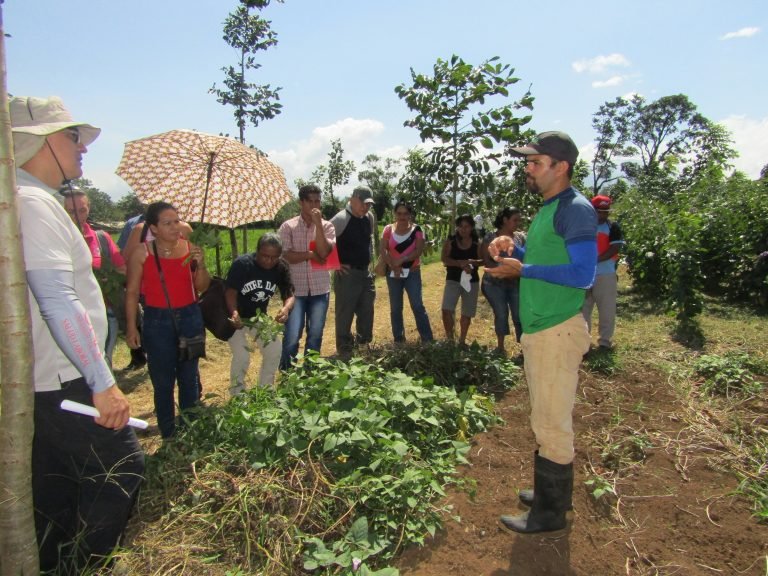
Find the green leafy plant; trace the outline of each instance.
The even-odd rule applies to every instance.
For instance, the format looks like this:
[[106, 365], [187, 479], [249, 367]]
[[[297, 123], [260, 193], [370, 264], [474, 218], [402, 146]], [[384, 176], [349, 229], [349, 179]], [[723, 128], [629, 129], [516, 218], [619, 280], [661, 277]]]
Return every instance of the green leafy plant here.
[[[624, 250], [635, 289], [647, 296], [669, 300], [675, 313], [684, 312], [686, 318], [695, 318], [695, 295], [698, 290], [718, 297], [765, 305], [760, 296], [766, 294], [767, 259], [759, 257], [767, 249], [768, 227], [768, 196], [765, 192], [765, 180], [751, 180], [738, 170], [727, 178], [723, 170], [712, 167], [703, 171], [691, 185], [678, 191], [662, 190], [662, 196], [654, 197], [640, 182], [623, 192], [619, 201], [615, 205], [627, 242]], [[682, 328], [692, 328], [692, 336], [696, 337], [696, 327], [693, 323]], [[684, 329], [680, 335], [682, 340], [686, 337]]]
[[275, 341], [278, 336], [282, 335], [284, 328], [284, 324], [279, 323], [275, 319], [258, 309], [256, 315], [247, 319], [241, 319], [242, 324], [248, 327], [255, 329], [255, 338], [259, 339], [264, 345]]
[[584, 358], [584, 365], [587, 370], [607, 376], [611, 376], [619, 371], [621, 367], [616, 352], [612, 349], [596, 348], [588, 352]]
[[730, 352], [722, 356], [714, 354], [707, 354], [699, 356], [693, 364], [693, 372], [696, 377], [703, 378], [701, 388], [704, 393], [711, 396], [724, 396], [729, 397], [733, 394], [749, 395], [757, 393], [762, 389], [762, 384], [753, 377], [752, 370], [759, 371], [763, 370], [762, 365], [754, 361], [745, 353]]
[[762, 523], [768, 523], [768, 441], [764, 436], [757, 436], [752, 440], [745, 468], [739, 475], [741, 479], [738, 491], [748, 497], [753, 502], [754, 516]]
[[373, 349], [367, 354], [378, 364], [384, 368], [399, 370], [414, 377], [430, 379], [437, 385], [450, 387], [459, 390], [473, 388], [487, 393], [504, 391], [516, 385], [522, 379], [522, 369], [511, 360], [496, 354], [491, 350], [474, 342], [468, 346], [462, 346], [454, 342], [441, 340], [425, 344], [410, 344]]
[[681, 210], [670, 222], [671, 233], [666, 246], [664, 262], [669, 283], [668, 305], [676, 320], [674, 334], [678, 340], [690, 346], [699, 348], [703, 345], [704, 337], [698, 320], [703, 304], [701, 293], [702, 281], [700, 238], [701, 219], [699, 215]]
[[585, 480], [584, 484], [590, 488], [590, 492], [595, 500], [599, 500], [605, 496], [608, 495], [615, 497], [617, 496], [615, 489], [612, 483], [601, 475], [596, 475]]
[[606, 468], [618, 472], [627, 467], [642, 462], [646, 459], [648, 449], [652, 448], [653, 444], [647, 434], [638, 432], [631, 430], [627, 430], [625, 435], [605, 445], [601, 453], [601, 457]]
[[170, 520], [188, 530], [204, 530], [223, 560], [266, 574], [266, 566], [302, 566], [334, 573], [351, 573], [358, 559], [357, 574], [397, 574], [384, 569], [388, 560], [406, 543], [420, 543], [438, 530], [449, 507], [436, 504], [453, 478], [457, 464], [466, 463], [469, 437], [498, 421], [488, 398], [477, 394], [473, 388], [458, 391], [356, 358], [348, 363], [325, 360], [312, 355], [286, 374], [275, 391], [255, 388], [219, 407], [209, 407], [190, 423], [172, 448], [148, 468], [149, 485], [144, 496], [174, 502]]
[[124, 301], [125, 279], [125, 275], [118, 272], [110, 266], [104, 266], [98, 270], [94, 270], [94, 274], [98, 282], [105, 300], [114, 305], [118, 305]]
[[380, 570], [370, 570], [364, 560], [384, 550], [385, 543], [380, 542], [375, 534], [369, 533], [367, 517], [359, 517], [351, 526], [346, 534], [340, 539], [333, 542], [331, 549], [326, 548], [324, 542], [318, 538], [309, 538], [305, 540], [306, 551], [303, 567], [307, 570], [315, 570], [319, 568], [327, 568], [336, 566], [349, 569], [348, 572], [357, 572], [380, 576], [395, 576], [400, 572], [396, 569], [387, 567]]
[[216, 228], [210, 225], [202, 224], [194, 227], [193, 231], [188, 239], [191, 243], [203, 248], [214, 248], [221, 243], [220, 239], [216, 233]]

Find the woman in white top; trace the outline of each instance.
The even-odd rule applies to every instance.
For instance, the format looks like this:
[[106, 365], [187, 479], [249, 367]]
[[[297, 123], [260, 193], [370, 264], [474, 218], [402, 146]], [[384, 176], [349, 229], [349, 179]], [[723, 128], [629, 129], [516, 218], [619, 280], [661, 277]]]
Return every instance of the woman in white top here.
[[403, 290], [408, 294], [409, 301], [422, 342], [428, 342], [433, 340], [431, 325], [422, 298], [422, 287], [420, 269], [420, 257], [425, 247], [425, 237], [421, 228], [412, 221], [412, 206], [404, 201], [398, 201], [394, 207], [395, 222], [384, 228], [380, 245], [380, 253], [388, 268], [386, 277], [389, 294], [391, 322], [394, 342], [405, 342], [405, 331], [403, 319]]

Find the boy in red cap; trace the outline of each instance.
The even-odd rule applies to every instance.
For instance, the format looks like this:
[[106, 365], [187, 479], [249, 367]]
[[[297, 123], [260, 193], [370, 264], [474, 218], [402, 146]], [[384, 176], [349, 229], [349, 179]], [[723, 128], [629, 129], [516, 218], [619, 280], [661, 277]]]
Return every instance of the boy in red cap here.
[[597, 270], [594, 285], [587, 291], [582, 311], [591, 333], [592, 317], [593, 309], [596, 303], [598, 312], [598, 342], [600, 349], [608, 350], [612, 349], [612, 340], [615, 328], [617, 289], [617, 281], [616, 266], [619, 252], [624, 243], [623, 234], [618, 224], [608, 219], [612, 202], [610, 197], [603, 195], [592, 197], [591, 202], [598, 215], [597, 241], [598, 257]]

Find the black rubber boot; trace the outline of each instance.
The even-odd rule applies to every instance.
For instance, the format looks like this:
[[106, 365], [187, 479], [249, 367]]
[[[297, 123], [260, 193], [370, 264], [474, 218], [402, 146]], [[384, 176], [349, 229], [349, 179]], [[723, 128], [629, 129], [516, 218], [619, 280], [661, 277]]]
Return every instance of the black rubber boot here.
[[500, 520], [508, 529], [522, 533], [534, 533], [559, 530], [566, 527], [566, 513], [572, 497], [573, 467], [572, 463], [565, 465], [558, 464], [537, 455], [535, 459], [534, 476], [534, 497], [530, 512], [517, 516], [502, 515]]
[[[520, 502], [524, 505], [529, 507], [532, 506], [534, 498], [534, 492], [533, 487], [529, 489], [523, 489], [519, 491], [518, 496]], [[569, 497], [567, 505], [567, 510], [573, 510], [572, 500], [573, 484], [573, 476], [571, 473], [570, 478], [570, 487], [568, 491], [570, 497]]]

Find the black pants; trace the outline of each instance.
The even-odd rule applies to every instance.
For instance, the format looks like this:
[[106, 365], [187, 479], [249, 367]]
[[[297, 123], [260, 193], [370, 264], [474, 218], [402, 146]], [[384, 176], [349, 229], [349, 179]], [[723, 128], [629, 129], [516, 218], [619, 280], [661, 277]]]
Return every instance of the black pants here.
[[81, 378], [63, 384], [60, 391], [35, 393], [35, 429], [32, 459], [32, 479], [36, 529], [40, 554], [40, 571], [49, 571], [58, 567], [58, 574], [80, 574], [85, 566], [100, 564], [119, 542], [143, 478], [144, 456], [133, 430], [127, 427], [117, 432], [97, 425], [92, 417], [73, 414], [60, 409], [60, 403], [64, 398], [92, 406], [91, 391]]

